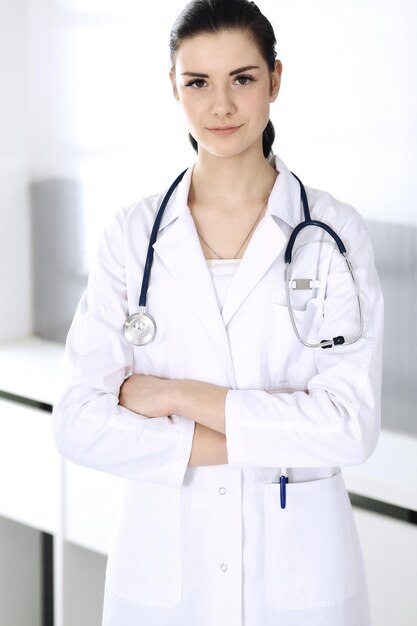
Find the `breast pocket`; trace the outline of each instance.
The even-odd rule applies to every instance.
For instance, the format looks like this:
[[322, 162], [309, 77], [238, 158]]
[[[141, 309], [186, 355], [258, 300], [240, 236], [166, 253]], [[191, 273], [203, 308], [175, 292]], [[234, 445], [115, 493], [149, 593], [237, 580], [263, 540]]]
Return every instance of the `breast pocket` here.
[[305, 609], [329, 605], [341, 601], [354, 593], [357, 585], [357, 571], [355, 557], [357, 553], [356, 538], [352, 511], [340, 471], [332, 477], [308, 482], [287, 483], [287, 505], [285, 509], [280, 508], [280, 485], [275, 483], [264, 485], [265, 527], [265, 573], [266, 595], [268, 602], [278, 610]]
[[[300, 342], [295, 333], [287, 306], [273, 301], [266, 303], [264, 318], [261, 351], [261, 378], [264, 389], [271, 389], [284, 388], [289, 386], [303, 388], [307, 382], [316, 372], [314, 360], [314, 350], [306, 347]], [[294, 320], [300, 335], [304, 340], [313, 341], [317, 339], [323, 316], [322, 300], [313, 297], [308, 302], [303, 310], [293, 308]]]
[[106, 586], [119, 596], [144, 605], [159, 607], [172, 608], [179, 602], [182, 596], [182, 570], [181, 547], [181, 489], [172, 489], [159, 486], [128, 482], [121, 515], [114, 534], [107, 565], [106, 578]]

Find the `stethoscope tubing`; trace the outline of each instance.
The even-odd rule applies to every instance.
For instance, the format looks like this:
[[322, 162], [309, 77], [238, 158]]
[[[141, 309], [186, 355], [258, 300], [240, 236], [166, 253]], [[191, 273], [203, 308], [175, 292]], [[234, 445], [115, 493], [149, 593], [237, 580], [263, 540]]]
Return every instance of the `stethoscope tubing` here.
[[149, 284], [154, 253], [153, 245], [155, 244], [157, 237], [161, 221], [167, 205], [173, 193], [185, 174], [188, 168], [187, 168], [176, 178], [169, 188], [164, 197], [156, 217], [151, 233], [147, 252], [142, 283], [139, 300], [139, 307], [146, 307], [147, 292]]
[[354, 338], [347, 340], [343, 338], [343, 342], [334, 341], [338, 338], [334, 338], [331, 340], [324, 340], [314, 343], [308, 342], [302, 338], [298, 330], [295, 320], [293, 310], [291, 303], [290, 290], [290, 280], [291, 262], [287, 263], [286, 270], [286, 294], [287, 306], [292, 326], [298, 340], [305, 346], [309, 348], [329, 348], [336, 344], [348, 346], [356, 342], [362, 336], [364, 324], [363, 315], [359, 292], [357, 281], [352, 265], [344, 253], [344, 257], [353, 282], [358, 306], [359, 316], [359, 329], [357, 334]]
[[[343, 242], [339, 236], [329, 225], [311, 218], [306, 190], [298, 176], [291, 172], [298, 182], [300, 187], [300, 195], [302, 203], [304, 218], [294, 229], [291, 234], [284, 253], [284, 258], [286, 265], [286, 297], [291, 323], [297, 338], [304, 346], [311, 348], [329, 348], [335, 345], [350, 345], [358, 340], [363, 332], [363, 315], [358, 286], [352, 265], [347, 257], [346, 249]], [[292, 253], [296, 239], [300, 232], [308, 226], [318, 227], [324, 230], [332, 237], [339, 251], [345, 259], [349, 271], [354, 285], [359, 312], [359, 331], [353, 339], [346, 340], [342, 335], [329, 340], [323, 340], [317, 343], [311, 343], [304, 340], [299, 333], [291, 304], [290, 289], [290, 270], [292, 262]], [[130, 316], [126, 322], [135, 318], [135, 324], [141, 325], [144, 320], [151, 325], [153, 331], [148, 333], [150, 338], [141, 342], [132, 340], [132, 320], [130, 324], [125, 323], [124, 332], [126, 339], [137, 345], [143, 345], [154, 337], [156, 330], [156, 324], [153, 318], [147, 313], [146, 308], [147, 295], [154, 255], [154, 245], [157, 239], [162, 217], [174, 191], [189, 168], [187, 168], [177, 176], [165, 194], [158, 211], [151, 231], [146, 258], [139, 299], [139, 313]]]
[[303, 230], [305, 227], [312, 226], [321, 228], [327, 232], [334, 240], [341, 254], [346, 254], [346, 249], [342, 240], [328, 224], [315, 220], [314, 220], [310, 219], [306, 219], [298, 224], [294, 229], [291, 234], [285, 251], [284, 257], [285, 263], [289, 264], [292, 260], [292, 253], [295, 241], [301, 230]]

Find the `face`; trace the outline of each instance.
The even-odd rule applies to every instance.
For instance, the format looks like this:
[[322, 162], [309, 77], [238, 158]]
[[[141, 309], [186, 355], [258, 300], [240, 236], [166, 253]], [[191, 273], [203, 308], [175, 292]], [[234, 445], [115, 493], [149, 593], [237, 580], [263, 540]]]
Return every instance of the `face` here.
[[262, 134], [269, 120], [270, 103], [275, 101], [279, 90], [282, 67], [280, 62], [276, 61], [274, 73], [270, 71], [256, 44], [247, 32], [236, 31], [222, 31], [217, 34], [202, 34], [183, 41], [176, 53], [174, 70], [169, 72], [175, 95], [183, 110], [189, 131], [199, 144], [199, 154], [204, 151], [216, 156], [230, 157], [251, 150], [258, 150], [262, 154]]

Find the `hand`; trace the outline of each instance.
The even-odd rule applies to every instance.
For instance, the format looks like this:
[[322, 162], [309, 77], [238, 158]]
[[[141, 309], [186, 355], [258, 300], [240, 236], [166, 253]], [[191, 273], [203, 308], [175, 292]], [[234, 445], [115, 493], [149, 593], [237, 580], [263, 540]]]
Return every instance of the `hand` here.
[[225, 402], [228, 389], [208, 383], [185, 379], [164, 379], [153, 376], [135, 374], [126, 379], [120, 389], [119, 398], [119, 404], [137, 413], [149, 418], [156, 417], [168, 416], [174, 413], [190, 419], [220, 433], [225, 434]]
[[173, 385], [174, 381], [153, 376], [135, 374], [126, 379], [120, 388], [119, 399], [119, 404], [137, 413], [149, 418], [166, 416], [175, 413], [173, 399]]

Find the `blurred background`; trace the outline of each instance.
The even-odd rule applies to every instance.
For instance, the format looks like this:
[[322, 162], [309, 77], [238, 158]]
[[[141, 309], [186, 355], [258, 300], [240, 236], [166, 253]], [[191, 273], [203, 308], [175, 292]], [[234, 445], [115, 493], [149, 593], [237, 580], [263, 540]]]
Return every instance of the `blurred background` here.
[[[0, 0], [0, 518], [0, 626], [99, 626], [107, 547], [119, 485], [117, 479], [67, 464], [56, 454], [50, 432], [50, 411], [59, 388], [59, 370], [66, 333], [85, 285], [91, 260], [104, 227], [115, 210], [144, 196], [162, 191], [195, 157], [168, 79], [170, 28], [185, 2], [142, 2], [127, 0]], [[275, 151], [306, 185], [326, 190], [359, 209], [369, 229], [385, 297], [386, 317], [382, 431], [377, 451], [363, 467], [345, 469], [344, 474], [354, 508], [365, 558], [375, 626], [417, 623], [417, 416], [417, 194], [415, 180], [417, 155], [417, 5], [415, 0], [259, 0], [258, 5], [274, 25], [284, 69], [280, 95], [270, 114], [276, 129]]]

